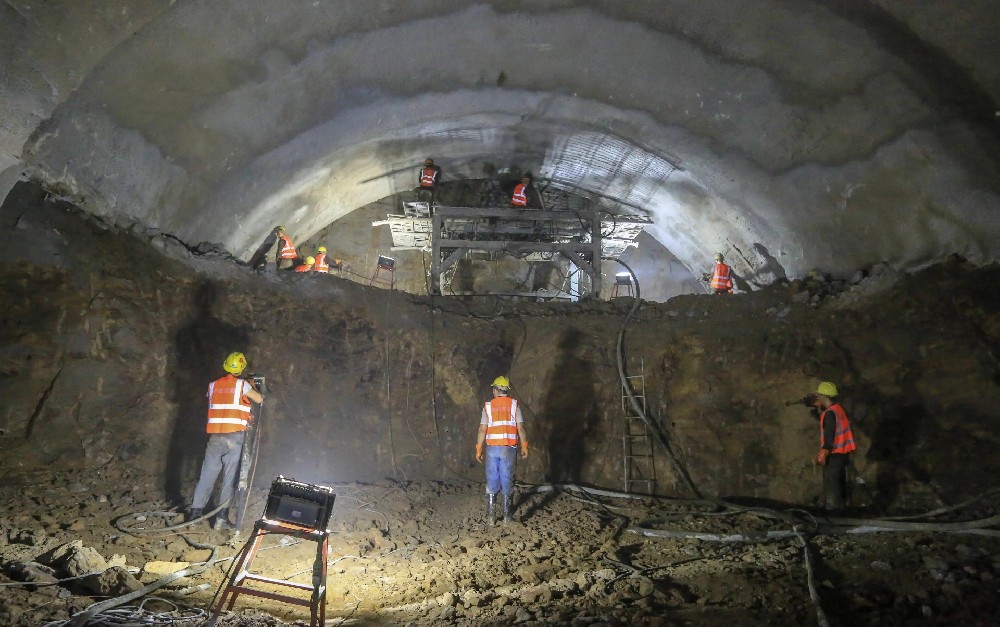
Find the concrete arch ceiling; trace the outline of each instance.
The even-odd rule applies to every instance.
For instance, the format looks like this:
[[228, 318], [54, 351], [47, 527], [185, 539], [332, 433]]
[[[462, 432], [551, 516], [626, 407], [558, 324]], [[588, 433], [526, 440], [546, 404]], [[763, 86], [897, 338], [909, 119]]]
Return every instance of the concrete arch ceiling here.
[[[285, 1], [209, 0], [173, 3], [108, 52], [30, 138], [23, 152], [29, 174], [64, 194], [82, 199], [88, 210], [111, 219], [159, 228], [192, 244], [213, 240], [245, 259], [274, 224], [285, 224], [302, 240], [354, 209], [412, 186], [416, 164], [430, 154], [444, 167], [447, 178], [481, 178], [490, 168], [515, 166], [615, 200], [653, 218], [652, 235], [691, 270], [701, 272], [717, 249], [726, 252], [742, 275], [765, 282], [782, 275], [800, 276], [813, 267], [844, 274], [882, 260], [908, 269], [957, 253], [981, 263], [997, 260], [1000, 247], [997, 121], [983, 115], [996, 101], [973, 70], [941, 84], [941, 71], [927, 72], [905, 45], [895, 50], [878, 29], [845, 17], [834, 2], [743, 1], [631, 2]], [[984, 93], [986, 106], [970, 115], [968, 104]], [[971, 88], [976, 97], [948, 95], [946, 89]]]

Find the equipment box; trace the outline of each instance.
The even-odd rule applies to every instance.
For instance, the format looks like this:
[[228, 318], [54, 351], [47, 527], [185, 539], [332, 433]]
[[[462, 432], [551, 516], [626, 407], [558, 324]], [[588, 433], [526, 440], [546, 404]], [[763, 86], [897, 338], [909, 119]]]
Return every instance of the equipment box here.
[[325, 531], [331, 515], [336, 496], [332, 488], [303, 483], [292, 479], [287, 479], [279, 475], [273, 482], [268, 496], [264, 514], [265, 518], [319, 531]]

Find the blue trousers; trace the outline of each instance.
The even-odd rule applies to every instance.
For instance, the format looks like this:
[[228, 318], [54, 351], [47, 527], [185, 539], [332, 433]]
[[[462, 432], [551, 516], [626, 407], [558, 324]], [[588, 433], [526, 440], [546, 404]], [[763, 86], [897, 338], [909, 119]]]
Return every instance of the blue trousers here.
[[486, 488], [487, 494], [496, 494], [499, 490], [505, 495], [510, 495], [513, 491], [514, 477], [516, 468], [517, 452], [517, 446], [493, 446], [487, 445], [485, 454]]

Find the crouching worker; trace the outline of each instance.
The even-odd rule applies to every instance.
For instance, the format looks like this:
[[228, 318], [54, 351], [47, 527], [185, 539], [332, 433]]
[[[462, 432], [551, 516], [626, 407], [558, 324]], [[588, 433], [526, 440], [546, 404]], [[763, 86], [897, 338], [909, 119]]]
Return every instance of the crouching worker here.
[[513, 486], [517, 460], [517, 448], [520, 441], [521, 458], [526, 458], [528, 454], [528, 443], [524, 429], [522, 413], [517, 400], [510, 397], [510, 381], [501, 375], [492, 382], [493, 399], [485, 403], [477, 438], [476, 455], [477, 461], [483, 463], [485, 456], [486, 490], [488, 499], [487, 514], [487, 524], [491, 526], [495, 524], [495, 509], [496, 493], [503, 492], [503, 519], [505, 524], [512, 520], [512, 506]]
[[263, 396], [250, 381], [237, 378], [247, 366], [247, 360], [241, 352], [233, 352], [223, 362], [223, 369], [229, 374], [209, 384], [207, 394], [209, 401], [207, 424], [206, 430], [209, 438], [199, 480], [192, 500], [189, 520], [201, 518], [221, 470], [222, 480], [219, 503], [225, 507], [218, 512], [213, 527], [217, 529], [232, 529], [229, 519], [229, 504], [235, 492], [235, 479], [239, 467], [246, 431], [252, 419], [251, 402], [263, 404]]

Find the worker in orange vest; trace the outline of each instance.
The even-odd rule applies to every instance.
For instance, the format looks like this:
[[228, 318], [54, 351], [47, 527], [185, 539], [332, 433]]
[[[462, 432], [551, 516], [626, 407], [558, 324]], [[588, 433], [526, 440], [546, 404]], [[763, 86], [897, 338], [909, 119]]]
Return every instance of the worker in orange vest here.
[[317, 253], [314, 258], [314, 262], [312, 265], [313, 272], [324, 273], [329, 273], [330, 267], [327, 261], [327, 248], [321, 245], [317, 249]]
[[278, 245], [276, 251], [276, 264], [279, 269], [289, 269], [293, 267], [297, 254], [294, 244], [281, 225], [275, 228], [278, 239]]
[[219, 503], [225, 507], [217, 513], [214, 525], [215, 530], [232, 528], [229, 518], [229, 505], [235, 490], [235, 478], [239, 465], [246, 431], [252, 419], [251, 402], [262, 404], [264, 397], [249, 380], [238, 378], [248, 365], [244, 353], [232, 352], [223, 363], [223, 368], [228, 374], [210, 383], [206, 395], [209, 400], [206, 430], [209, 438], [199, 480], [195, 489], [190, 510], [189, 521], [201, 518], [221, 470], [222, 480]]
[[818, 410], [820, 417], [820, 448], [816, 458], [816, 463], [824, 467], [825, 504], [829, 510], [840, 510], [845, 506], [847, 494], [847, 470], [850, 460], [850, 453], [856, 449], [853, 433], [845, 411], [837, 401], [838, 391], [836, 385], [830, 382], [821, 382], [814, 394], [808, 397], [813, 399], [813, 406]]
[[437, 182], [439, 181], [441, 173], [441, 168], [435, 164], [432, 158], [426, 158], [424, 165], [420, 170], [418, 176], [418, 189], [430, 191], [434, 190]]
[[491, 526], [495, 525], [495, 505], [497, 492], [503, 492], [503, 519], [505, 524], [512, 520], [512, 493], [517, 459], [516, 454], [519, 443], [522, 458], [528, 457], [528, 443], [524, 426], [522, 413], [517, 400], [510, 397], [510, 383], [507, 377], [499, 376], [492, 383], [493, 399], [485, 403], [481, 416], [480, 426], [477, 437], [476, 460], [485, 464], [488, 503], [487, 510], [487, 523]]
[[722, 253], [716, 253], [715, 258], [716, 263], [713, 274], [711, 278], [710, 285], [715, 294], [732, 294], [733, 283], [732, 276], [732, 270], [730, 266], [724, 263], [724, 257]]
[[315, 262], [315, 258], [309, 255], [304, 261], [304, 263], [294, 268], [294, 272], [312, 272]]
[[514, 207], [523, 208], [527, 207], [528, 203], [527, 193], [530, 180], [528, 177], [524, 177], [515, 187], [512, 196], [511, 203]]

